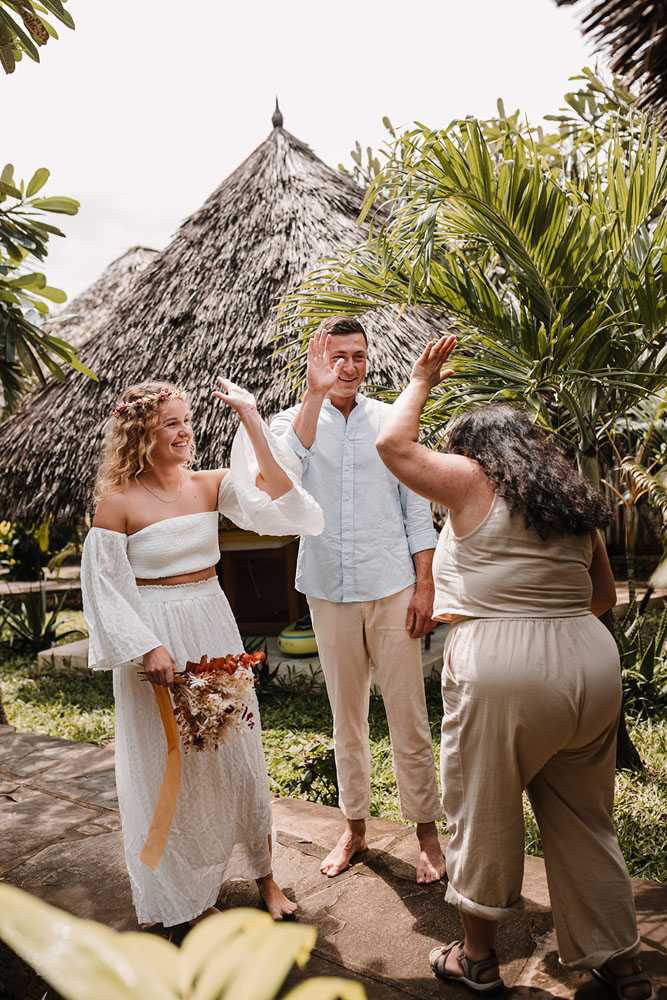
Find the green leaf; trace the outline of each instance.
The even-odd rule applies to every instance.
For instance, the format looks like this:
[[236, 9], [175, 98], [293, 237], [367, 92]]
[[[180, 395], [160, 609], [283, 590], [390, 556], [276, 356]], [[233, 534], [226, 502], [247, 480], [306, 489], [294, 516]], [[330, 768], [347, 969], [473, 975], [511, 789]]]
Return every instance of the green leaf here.
[[98, 382], [99, 380], [98, 376], [89, 368], [79, 361], [77, 357], [74, 355], [66, 359], [71, 367], [92, 379], [94, 381]]
[[14, 72], [16, 61], [12, 46], [12, 36], [4, 23], [0, 20], [0, 62], [7, 75]]
[[[124, 947], [123, 936], [91, 921], [81, 920], [45, 903], [10, 885], [0, 885], [0, 935], [15, 952], [26, 961], [58, 992], [68, 1000], [91, 1000], [91, 982], [96, 983], [92, 993], [98, 1000], [175, 1000], [178, 993], [168, 985], [174, 968], [165, 961], [165, 949], [161, 948], [160, 962], [151, 961], [155, 946], [145, 942], [145, 956], [133, 944], [128, 951]], [[176, 949], [164, 942], [165, 948]]]
[[50, 300], [51, 301], [57, 303], [64, 303], [67, 299], [67, 295], [63, 290], [50, 286], [46, 285], [39, 289], [39, 295]]
[[34, 199], [31, 204], [34, 208], [39, 208], [45, 211], [70, 215], [76, 215], [81, 204], [77, 200], [65, 197], [49, 197], [48, 198]]
[[75, 23], [72, 17], [59, 0], [40, 0], [41, 5], [42, 5], [59, 19], [63, 23], [69, 28], [74, 29], [75, 27]]
[[3, 193], [17, 199], [21, 199], [21, 192], [17, 188], [10, 184], [0, 179], [0, 192], [4, 192]]
[[10, 32], [14, 33], [21, 47], [34, 61], [39, 62], [39, 55], [38, 50], [31, 36], [27, 34], [19, 24], [9, 15], [7, 11], [0, 7], [0, 22], [4, 21]]
[[43, 167], [36, 170], [28, 184], [26, 191], [26, 195], [29, 199], [40, 190], [47, 181], [50, 175], [50, 171], [46, 168]]
[[13, 288], [24, 288], [34, 290], [39, 290], [43, 291], [46, 286], [46, 279], [44, 274], [36, 272], [23, 275], [8, 282], [9, 286]]

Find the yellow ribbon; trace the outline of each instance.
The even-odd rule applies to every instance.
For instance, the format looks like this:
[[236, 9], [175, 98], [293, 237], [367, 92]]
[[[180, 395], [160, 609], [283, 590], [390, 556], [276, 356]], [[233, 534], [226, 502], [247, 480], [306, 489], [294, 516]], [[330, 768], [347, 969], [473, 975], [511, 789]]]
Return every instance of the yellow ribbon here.
[[164, 775], [146, 842], [139, 859], [152, 870], [156, 868], [164, 850], [171, 828], [176, 808], [180, 784], [181, 764], [179, 732], [168, 687], [152, 684], [157, 702], [167, 742], [167, 756]]

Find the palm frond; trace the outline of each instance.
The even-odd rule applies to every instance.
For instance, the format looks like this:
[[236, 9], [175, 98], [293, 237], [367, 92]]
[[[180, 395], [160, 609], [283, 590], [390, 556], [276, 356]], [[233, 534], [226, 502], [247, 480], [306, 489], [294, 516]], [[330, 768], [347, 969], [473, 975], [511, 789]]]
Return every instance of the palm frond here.
[[645, 493], [650, 504], [662, 517], [667, 522], [667, 487], [656, 475], [652, 475], [646, 468], [630, 459], [626, 459], [622, 463], [621, 468], [637, 489]]

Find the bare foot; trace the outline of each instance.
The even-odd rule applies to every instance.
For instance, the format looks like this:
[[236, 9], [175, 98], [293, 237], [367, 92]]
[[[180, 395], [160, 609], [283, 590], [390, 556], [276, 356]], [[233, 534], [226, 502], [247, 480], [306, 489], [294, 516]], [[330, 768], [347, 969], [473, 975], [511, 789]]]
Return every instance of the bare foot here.
[[271, 917], [276, 921], [280, 921], [287, 917], [293, 916], [297, 909], [297, 904], [289, 900], [284, 894], [275, 881], [271, 873], [264, 877], [257, 879], [256, 882], [260, 895], [266, 906]]
[[352, 858], [357, 854], [367, 850], [367, 845], [364, 833], [356, 833], [347, 828], [334, 848], [321, 863], [320, 871], [330, 877], [334, 877], [348, 868]]
[[445, 860], [440, 846], [435, 823], [417, 824], [417, 834], [420, 846], [420, 855], [416, 870], [416, 881], [421, 884], [431, 884], [440, 880], [445, 875]]
[[188, 921], [189, 925], [192, 927], [199, 923], [208, 917], [212, 916], [221, 912], [219, 909], [214, 906], [210, 907], [198, 916]]

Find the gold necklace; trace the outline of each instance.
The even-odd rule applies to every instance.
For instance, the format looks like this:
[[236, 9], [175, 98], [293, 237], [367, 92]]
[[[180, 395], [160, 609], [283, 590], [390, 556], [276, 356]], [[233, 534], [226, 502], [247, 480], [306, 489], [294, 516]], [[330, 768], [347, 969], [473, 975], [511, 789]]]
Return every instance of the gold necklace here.
[[181, 473], [181, 478], [180, 487], [179, 491], [176, 497], [172, 500], [166, 500], [158, 495], [152, 490], [137, 476], [137, 480], [142, 487], [153, 496], [161, 502], [170, 504], [178, 501], [182, 493], [183, 485], [183, 477]]

